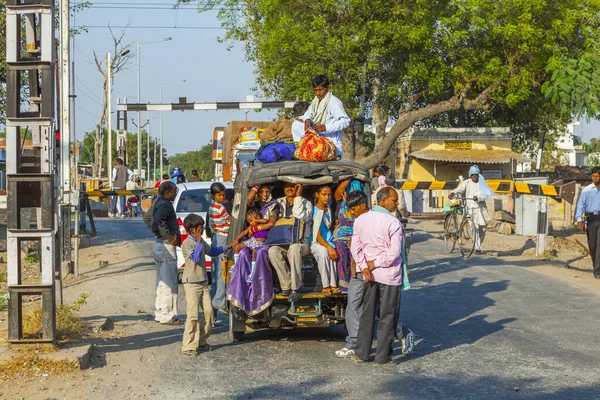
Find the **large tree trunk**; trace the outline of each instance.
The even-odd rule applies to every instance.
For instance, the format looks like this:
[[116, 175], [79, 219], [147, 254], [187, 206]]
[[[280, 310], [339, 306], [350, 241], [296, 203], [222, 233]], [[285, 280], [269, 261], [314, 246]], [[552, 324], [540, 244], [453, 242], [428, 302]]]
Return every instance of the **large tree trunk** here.
[[374, 79], [373, 90], [372, 118], [375, 131], [375, 143], [377, 147], [386, 135], [386, 127], [389, 119], [388, 114], [387, 107], [381, 104], [381, 94], [383, 89], [381, 76], [377, 74]]

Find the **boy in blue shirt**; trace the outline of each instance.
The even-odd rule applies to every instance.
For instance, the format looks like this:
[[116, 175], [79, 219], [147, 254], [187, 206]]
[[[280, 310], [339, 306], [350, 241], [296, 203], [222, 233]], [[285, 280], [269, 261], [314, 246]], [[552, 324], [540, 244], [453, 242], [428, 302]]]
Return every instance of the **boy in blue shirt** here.
[[[185, 262], [185, 266], [182, 281], [185, 293], [187, 307], [186, 311], [187, 315], [182, 346], [182, 353], [189, 356], [196, 356], [199, 350], [210, 351], [211, 347], [206, 342], [211, 333], [213, 318], [213, 312], [206, 268], [206, 256], [215, 257], [227, 251], [227, 246], [210, 247], [202, 238], [205, 223], [203, 218], [195, 214], [189, 214], [183, 221], [185, 228], [189, 235], [187, 239], [182, 243], [181, 247]], [[199, 319], [199, 309], [202, 309], [203, 316]]]

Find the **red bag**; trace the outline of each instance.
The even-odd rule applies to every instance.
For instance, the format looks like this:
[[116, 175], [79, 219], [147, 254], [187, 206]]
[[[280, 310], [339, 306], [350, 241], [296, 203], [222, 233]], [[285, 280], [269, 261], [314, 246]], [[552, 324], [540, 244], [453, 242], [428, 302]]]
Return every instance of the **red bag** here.
[[337, 149], [330, 139], [320, 136], [314, 130], [308, 130], [302, 138], [296, 148], [295, 157], [300, 160], [318, 162], [337, 160]]

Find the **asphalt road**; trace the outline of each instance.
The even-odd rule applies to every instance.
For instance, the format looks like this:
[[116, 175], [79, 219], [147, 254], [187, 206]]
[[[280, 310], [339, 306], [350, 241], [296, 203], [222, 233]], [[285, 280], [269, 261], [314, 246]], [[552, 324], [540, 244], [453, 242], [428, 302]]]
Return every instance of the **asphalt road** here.
[[[492, 257], [474, 256], [466, 261], [456, 254], [445, 254], [443, 242], [423, 232], [416, 231], [410, 255], [412, 289], [402, 294], [402, 318], [417, 335], [415, 355], [405, 357], [396, 352], [396, 365], [357, 364], [348, 359], [335, 358], [334, 351], [344, 346], [344, 328], [279, 331], [272, 330], [247, 334], [247, 341], [233, 344], [228, 342], [226, 320], [218, 327], [209, 341], [214, 347], [214, 351], [191, 358], [180, 355], [181, 327], [164, 327], [149, 321], [149, 317], [135, 314], [135, 309], [152, 310], [153, 292], [144, 288], [153, 286], [150, 249], [151, 240], [141, 221], [99, 221], [99, 230], [111, 240], [95, 244], [106, 245], [135, 242], [126, 254], [137, 261], [132, 269], [123, 264], [124, 274], [113, 271], [103, 272], [107, 277], [80, 283], [80, 290], [87, 290], [87, 285], [123, 285], [136, 286], [114, 294], [124, 305], [110, 306], [118, 327], [138, 329], [140, 333], [98, 344], [97, 355], [105, 354], [105, 361], [96, 364], [92, 373], [99, 382], [86, 396], [90, 398], [144, 398], [163, 399], [218, 398], [237, 399], [280, 399], [299, 398], [324, 399], [600, 399], [600, 349], [598, 336], [600, 332], [600, 298], [595, 294], [528, 270], [525, 266], [507, 265]], [[101, 315], [106, 312], [99, 303], [96, 311]], [[135, 257], [135, 250], [144, 256]]]

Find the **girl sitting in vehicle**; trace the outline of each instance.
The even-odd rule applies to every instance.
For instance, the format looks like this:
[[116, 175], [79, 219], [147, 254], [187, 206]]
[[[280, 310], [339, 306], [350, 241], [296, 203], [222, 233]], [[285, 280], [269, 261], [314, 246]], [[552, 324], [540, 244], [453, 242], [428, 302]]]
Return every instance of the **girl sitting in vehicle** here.
[[[239, 249], [239, 251], [232, 269], [228, 286], [227, 297], [231, 304], [241, 310], [248, 315], [256, 315], [268, 308], [273, 300], [274, 296], [272, 268], [269, 262], [268, 251], [268, 246], [260, 246], [255, 251], [245, 246]], [[270, 200], [271, 196], [269, 186], [264, 185], [259, 187], [253, 187], [248, 198], [248, 206], [260, 210], [260, 218], [268, 220], [268, 224], [260, 224], [263, 231], [268, 229], [274, 225], [277, 219], [279, 204]]]
[[332, 226], [332, 213], [329, 205], [332, 195], [332, 191], [329, 186], [324, 185], [317, 188], [315, 195], [315, 202], [313, 210], [313, 222], [312, 233], [309, 239], [311, 251], [317, 262], [318, 268], [321, 276], [323, 289], [322, 294], [327, 295], [343, 292], [337, 287], [336, 264], [338, 257], [333, 241]]
[[[246, 215], [246, 221], [248, 224], [248, 228], [242, 231], [240, 235], [234, 240], [234, 258], [237, 262], [239, 252], [244, 248], [249, 248], [252, 252], [252, 258], [251, 269], [246, 281], [251, 282], [256, 263], [256, 252], [260, 247], [265, 246], [265, 242], [267, 238], [269, 229], [274, 225], [269, 220], [262, 218], [258, 209], [249, 209]], [[240, 243], [240, 242], [244, 237], [248, 237], [248, 239]]]

